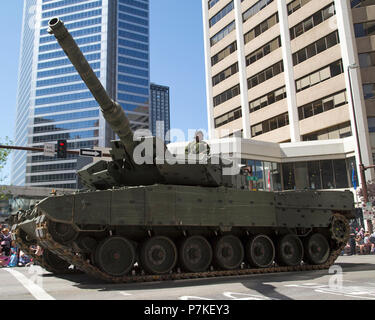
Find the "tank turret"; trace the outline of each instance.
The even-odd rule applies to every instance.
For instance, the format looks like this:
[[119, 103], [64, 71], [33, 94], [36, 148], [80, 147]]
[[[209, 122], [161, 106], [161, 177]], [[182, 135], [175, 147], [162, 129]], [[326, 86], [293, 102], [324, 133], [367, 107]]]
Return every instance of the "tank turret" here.
[[[143, 137], [143, 140], [137, 141], [124, 110], [119, 104], [111, 99], [108, 94], [64, 24], [59, 18], [54, 18], [49, 21], [48, 32], [55, 36], [60, 45], [99, 105], [104, 117], [112, 129], [119, 137], [121, 141], [112, 141], [111, 152], [113, 162], [100, 161], [85, 167], [78, 172], [83, 184], [89, 188], [103, 190], [111, 187], [163, 184], [209, 186], [214, 187], [221, 186], [240, 188], [245, 188], [245, 179], [239, 175], [223, 175], [223, 168], [231, 165], [228, 161], [209, 156], [205, 161], [198, 163], [176, 161], [177, 164], [169, 164], [165, 161], [157, 162], [157, 150], [162, 150], [164, 159], [172, 156], [168, 151], [164, 143], [155, 137]], [[137, 162], [134, 156], [136, 147], [146, 140], [151, 140], [152, 149], [151, 160], [144, 164]]]

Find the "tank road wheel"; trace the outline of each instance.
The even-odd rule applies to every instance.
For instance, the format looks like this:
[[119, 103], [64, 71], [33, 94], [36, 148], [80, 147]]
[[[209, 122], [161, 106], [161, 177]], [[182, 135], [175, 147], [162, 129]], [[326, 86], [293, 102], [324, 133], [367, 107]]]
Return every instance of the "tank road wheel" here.
[[337, 242], [340, 243], [346, 242], [349, 238], [350, 228], [349, 224], [346, 218], [343, 216], [339, 214], [334, 214], [332, 218], [331, 227], [330, 225], [331, 238]]
[[57, 255], [46, 249], [45, 250], [44, 248], [42, 257], [44, 261], [48, 270], [46, 270], [57, 274], [62, 274], [68, 272], [70, 264], [64, 260], [57, 256]]
[[209, 267], [211, 263], [213, 254], [212, 249], [210, 244], [204, 237], [200, 236], [191, 236], [183, 241], [179, 249], [180, 262], [183, 269], [189, 272], [202, 272], [206, 271]]
[[302, 243], [298, 236], [291, 234], [287, 234], [282, 237], [278, 242], [277, 251], [277, 261], [279, 265], [288, 266], [295, 266], [299, 265], [302, 261], [304, 252]]
[[72, 226], [68, 224], [61, 223], [50, 221], [48, 223], [48, 229], [50, 233], [54, 240], [60, 243], [65, 244], [70, 242], [76, 239], [78, 232], [74, 230]]
[[323, 264], [328, 260], [330, 253], [330, 248], [329, 244], [327, 240], [323, 235], [319, 233], [315, 233], [309, 237], [308, 238], [305, 242], [304, 249], [305, 247], [305, 258], [307, 262], [312, 264], [315, 265]]
[[95, 262], [100, 269], [104, 272], [111, 276], [118, 277], [123, 276], [130, 272], [134, 265], [136, 256], [134, 247], [132, 243], [126, 239], [122, 237], [115, 237], [117, 236], [107, 238], [100, 243], [97, 248], [95, 254]]
[[159, 275], [168, 273], [173, 269], [176, 264], [177, 260], [177, 249], [173, 241], [167, 237], [159, 236], [155, 236], [145, 241], [141, 249], [140, 254], [140, 260], [142, 268], [148, 273], [153, 274]]
[[264, 235], [257, 235], [248, 241], [246, 247], [246, 257], [251, 266], [259, 268], [265, 268], [269, 267], [273, 263], [275, 256], [275, 249], [274, 245], [272, 241], [268, 236]]
[[244, 257], [244, 249], [242, 243], [238, 237], [231, 235], [226, 235], [228, 236], [223, 236], [218, 239], [215, 244], [213, 252], [215, 265], [222, 269], [227, 270], [231, 270], [238, 269], [243, 261]]

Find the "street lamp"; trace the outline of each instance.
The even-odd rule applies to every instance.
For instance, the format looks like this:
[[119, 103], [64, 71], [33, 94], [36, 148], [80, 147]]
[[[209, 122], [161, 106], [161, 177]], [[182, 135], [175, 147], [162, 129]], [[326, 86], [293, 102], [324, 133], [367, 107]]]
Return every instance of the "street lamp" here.
[[[354, 121], [354, 125], [356, 140], [358, 151], [360, 175], [361, 182], [362, 188], [363, 199], [367, 207], [368, 199], [368, 193], [365, 172], [366, 169], [363, 163], [360, 145], [358, 129], [356, 113], [352, 89], [352, 83], [350, 70], [353, 69], [357, 69], [361, 67], [357, 64], [353, 64], [348, 66], [347, 70], [349, 79], [350, 91], [351, 102]], [[373, 228], [371, 221], [367, 219], [368, 232], [369, 230], [372, 234]]]

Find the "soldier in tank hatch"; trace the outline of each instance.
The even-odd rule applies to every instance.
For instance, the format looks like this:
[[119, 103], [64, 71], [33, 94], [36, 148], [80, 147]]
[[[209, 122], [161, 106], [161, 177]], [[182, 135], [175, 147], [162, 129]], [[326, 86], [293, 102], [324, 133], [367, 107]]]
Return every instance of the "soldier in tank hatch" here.
[[204, 137], [202, 132], [198, 130], [195, 134], [195, 140], [191, 142], [186, 146], [185, 150], [185, 154], [186, 156], [191, 155], [209, 155], [210, 153], [210, 147], [208, 143], [204, 141], [203, 140]]

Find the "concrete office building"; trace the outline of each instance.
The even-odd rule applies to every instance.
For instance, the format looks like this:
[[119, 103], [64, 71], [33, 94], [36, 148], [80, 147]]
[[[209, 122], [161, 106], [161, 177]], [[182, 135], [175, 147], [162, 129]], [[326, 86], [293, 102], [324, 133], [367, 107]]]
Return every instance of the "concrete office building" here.
[[166, 140], [164, 141], [169, 142], [170, 138], [168, 134], [170, 127], [170, 88], [166, 86], [158, 85], [151, 82], [150, 89], [150, 128], [153, 135], [160, 138]]
[[[375, 0], [369, 0], [224, 0], [202, 0], [205, 44], [208, 126], [211, 137], [223, 138], [236, 132], [244, 138], [270, 142], [281, 143], [333, 139], [356, 138], [354, 116], [357, 120], [361, 155], [365, 165], [372, 165], [375, 149]], [[355, 142], [355, 158], [359, 164], [359, 148]], [[367, 171], [367, 179], [372, 178], [371, 172]]]
[[[19, 74], [17, 113], [15, 136], [15, 145], [35, 147], [43, 146], [45, 142], [55, 143], [59, 139], [67, 139], [69, 149], [108, 147], [110, 140], [115, 137], [100, 112], [96, 102], [54, 38], [46, 32], [48, 21], [54, 16], [60, 17], [74, 37], [92, 67], [112, 98], [117, 100], [124, 108], [129, 118], [133, 129], [149, 129], [149, 97], [150, 93], [149, 68], [149, 0], [24, 0], [23, 26]], [[67, 159], [58, 159], [54, 157], [46, 157], [41, 153], [28, 153], [21, 151], [13, 153], [11, 184], [19, 186], [29, 186], [71, 188], [76, 188], [76, 177], [77, 157], [69, 155]]]

